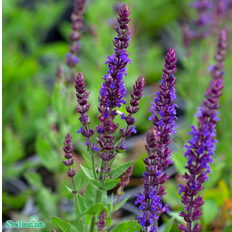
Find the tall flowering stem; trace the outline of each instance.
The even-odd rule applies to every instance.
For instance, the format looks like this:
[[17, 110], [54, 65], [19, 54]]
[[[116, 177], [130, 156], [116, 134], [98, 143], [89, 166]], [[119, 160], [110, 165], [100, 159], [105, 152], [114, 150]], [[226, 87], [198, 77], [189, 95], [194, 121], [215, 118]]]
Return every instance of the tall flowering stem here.
[[93, 141], [93, 145], [91, 141], [91, 136], [93, 136], [94, 132], [94, 130], [90, 127], [89, 129], [88, 126], [91, 122], [87, 113], [89, 109], [90, 105], [91, 104], [86, 104], [88, 103], [87, 100], [89, 97], [89, 91], [88, 93], [85, 89], [85, 86], [84, 77], [82, 73], [79, 73], [75, 80], [75, 85], [77, 101], [79, 103], [79, 107], [78, 105], [77, 110], [81, 115], [79, 118], [79, 120], [83, 125], [77, 132], [77, 133], [81, 133], [85, 138], [86, 136], [86, 143], [84, 143], [87, 147], [90, 152], [92, 152], [93, 172], [96, 179], [95, 163], [94, 152], [99, 150]]
[[[65, 155], [66, 160], [63, 160], [64, 165], [70, 168], [69, 169], [67, 172], [67, 175], [71, 178], [73, 187], [73, 191], [72, 192], [74, 196], [75, 202], [77, 208], [79, 213], [80, 213], [80, 207], [77, 196], [77, 192], [75, 184], [73, 177], [76, 175], [75, 170], [71, 168], [71, 167], [74, 162], [73, 156], [72, 151], [73, 153], [72, 141], [72, 137], [70, 133], [68, 133], [65, 138], [64, 142], [64, 146], [63, 149], [65, 153], [64, 157]], [[83, 232], [83, 225], [82, 218], [78, 219], [80, 220], [81, 230], [81, 232]]]
[[162, 79], [159, 92], [157, 92], [151, 107], [152, 116], [149, 118], [153, 123], [154, 126], [148, 131], [146, 138], [146, 148], [148, 155], [144, 160], [146, 170], [143, 174], [144, 178], [142, 180], [144, 187], [144, 192], [141, 191], [141, 195], [137, 195], [137, 199], [135, 204], [139, 204], [139, 209], [142, 210], [142, 216], [138, 216], [138, 221], [143, 227], [143, 231], [148, 231], [153, 232], [158, 231], [158, 225], [157, 221], [161, 213], [165, 212], [169, 212], [168, 205], [162, 206], [161, 199], [165, 193], [165, 189], [162, 185], [168, 177], [164, 170], [173, 162], [170, 160], [171, 152], [168, 146], [171, 142], [170, 134], [174, 132], [176, 113], [175, 107], [178, 105], [172, 103], [176, 100], [175, 93], [175, 79], [174, 74], [176, 71], [176, 65], [175, 51], [170, 48], [165, 60], [165, 68], [163, 71]]
[[[119, 25], [115, 27], [115, 29], [118, 35], [114, 39], [113, 43], [115, 47], [113, 56], [108, 56], [106, 63], [109, 69], [107, 74], [103, 77], [104, 81], [100, 90], [99, 105], [98, 109], [100, 113], [99, 118], [101, 124], [96, 127], [99, 134], [98, 145], [100, 149], [99, 156], [102, 160], [102, 164], [105, 164], [101, 168], [103, 175], [103, 186], [104, 184], [105, 172], [109, 172], [113, 162], [113, 159], [119, 150], [125, 150], [124, 139], [130, 136], [132, 132], [136, 132], [133, 126], [128, 126], [125, 132], [124, 129], [123, 138], [114, 146], [114, 134], [118, 127], [114, 122], [114, 119], [118, 112], [115, 108], [120, 108], [122, 104], [126, 104], [125, 98], [126, 96], [126, 90], [124, 84], [123, 76], [127, 75], [126, 70], [127, 72], [126, 66], [129, 62], [131, 65], [131, 61], [128, 57], [127, 48], [129, 45], [131, 31], [128, 25], [130, 21], [129, 17], [130, 13], [128, 5], [124, 4], [120, 9], [118, 18], [117, 18]], [[131, 115], [127, 116], [121, 115], [128, 123], [128, 125], [134, 125], [135, 119], [131, 116], [138, 111], [139, 107], [137, 107], [139, 100], [142, 96], [142, 92], [145, 82], [143, 77], [141, 75], [136, 82], [131, 96], [134, 98], [133, 103], [133, 107], [129, 109]]]
[[212, 79], [209, 87], [206, 92], [205, 97], [200, 108], [196, 116], [198, 120], [198, 130], [192, 124], [192, 131], [189, 133], [192, 137], [185, 146], [187, 150], [184, 157], [188, 157], [188, 164], [187, 168], [189, 172], [184, 174], [183, 176], [186, 186], [180, 185], [179, 194], [184, 193], [182, 197], [182, 203], [186, 205], [185, 210], [180, 213], [180, 217], [181, 215], [187, 223], [187, 227], [180, 224], [179, 229], [183, 232], [197, 232], [202, 230], [198, 222], [193, 228], [193, 222], [198, 219], [202, 214], [199, 207], [204, 204], [203, 198], [197, 194], [203, 189], [202, 184], [209, 179], [207, 175], [210, 171], [210, 164], [212, 164], [215, 147], [214, 143], [218, 142], [213, 138], [216, 136], [216, 132], [215, 128], [216, 124], [219, 120], [217, 117], [217, 110], [219, 107], [219, 99], [222, 94], [221, 91], [223, 87], [223, 78], [224, 70], [223, 72], [225, 55], [227, 46], [227, 33], [224, 29], [220, 31], [215, 59], [217, 63], [211, 67], [211, 73]]
[[72, 13], [71, 15], [72, 27], [72, 31], [69, 36], [72, 43], [69, 47], [69, 53], [66, 54], [66, 63], [70, 70], [70, 77], [68, 77], [68, 81], [70, 79], [72, 75], [72, 71], [75, 67], [79, 61], [79, 60], [76, 55], [77, 55], [80, 49], [80, 45], [81, 45], [79, 41], [81, 37], [80, 31], [82, 30], [83, 26], [83, 16], [85, 8], [86, 2], [86, 0], [77, 0], [74, 4], [74, 8]]

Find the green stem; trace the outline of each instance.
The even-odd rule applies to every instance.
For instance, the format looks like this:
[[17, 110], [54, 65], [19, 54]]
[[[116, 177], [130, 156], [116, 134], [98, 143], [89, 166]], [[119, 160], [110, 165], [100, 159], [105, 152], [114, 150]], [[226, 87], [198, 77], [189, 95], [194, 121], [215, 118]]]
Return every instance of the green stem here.
[[[80, 206], [78, 201], [76, 188], [75, 183], [73, 179], [74, 178], [71, 178], [72, 180], [73, 187], [74, 191], [73, 192], [76, 206], [78, 210], [78, 213], [81, 214]], [[82, 217], [79, 219], [81, 227], [81, 232], [83, 232], [83, 222]]]
[[113, 213], [116, 207], [121, 196], [122, 195], [118, 195], [117, 199], [114, 205], [112, 210], [109, 215], [109, 218], [111, 218], [111, 216]]
[[92, 158], [92, 163], [93, 173], [96, 180], [97, 180], [97, 178], [95, 166], [95, 154], [93, 153], [91, 154]]

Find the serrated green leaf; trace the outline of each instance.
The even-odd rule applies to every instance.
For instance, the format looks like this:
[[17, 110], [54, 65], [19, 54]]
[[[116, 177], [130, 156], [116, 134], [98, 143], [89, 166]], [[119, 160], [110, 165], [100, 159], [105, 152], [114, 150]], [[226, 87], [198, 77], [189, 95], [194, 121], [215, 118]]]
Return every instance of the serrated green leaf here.
[[79, 194], [78, 195], [78, 200], [80, 208], [81, 213], [87, 210], [86, 209], [84, 202], [85, 201], [83, 196]]
[[127, 222], [123, 222], [121, 223], [111, 230], [111, 232], [129, 232], [140, 231], [142, 228], [138, 223], [137, 221], [131, 221]]
[[107, 192], [106, 191], [102, 191], [102, 196], [101, 203], [105, 206], [107, 206], [108, 200], [107, 196]]
[[89, 168], [92, 168], [92, 164], [89, 160], [85, 155], [84, 153], [82, 154]]
[[87, 209], [91, 207], [95, 202], [95, 198], [97, 191], [93, 186], [91, 182], [89, 182], [86, 188], [84, 195], [85, 202], [84, 203]]
[[41, 176], [37, 173], [25, 173], [24, 175], [27, 180], [31, 186], [32, 185], [34, 187], [38, 188], [36, 189], [41, 189], [42, 187], [42, 180]]
[[170, 232], [174, 221], [175, 219], [176, 218], [171, 218], [166, 224], [164, 229], [163, 232]]
[[51, 223], [52, 223], [57, 226], [64, 232], [73, 232], [74, 230], [74, 228], [67, 222], [57, 217], [52, 217]]
[[127, 201], [130, 197], [130, 196], [126, 198], [118, 204], [116, 206], [114, 211], [115, 211], [121, 208]]
[[114, 179], [118, 177], [124, 173], [133, 163], [135, 161], [131, 161], [123, 164], [120, 164], [115, 166], [111, 169], [112, 177], [112, 179]]
[[116, 179], [112, 180], [114, 179], [108, 179], [105, 181], [104, 190], [105, 191], [106, 191], [111, 189], [115, 187], [120, 181], [119, 179], [114, 180]]

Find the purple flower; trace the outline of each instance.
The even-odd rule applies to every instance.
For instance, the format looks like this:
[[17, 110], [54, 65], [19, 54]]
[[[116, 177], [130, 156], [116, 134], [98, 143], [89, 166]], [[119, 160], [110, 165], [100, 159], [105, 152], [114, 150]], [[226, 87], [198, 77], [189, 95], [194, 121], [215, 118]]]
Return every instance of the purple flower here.
[[201, 196], [196, 197], [203, 188], [202, 185], [204, 182], [209, 180], [207, 174], [211, 172], [210, 167], [215, 148], [214, 144], [216, 141], [214, 138], [216, 134], [215, 126], [218, 120], [216, 118], [217, 113], [216, 111], [219, 107], [219, 98], [222, 94], [221, 91], [223, 87], [223, 81], [221, 73], [222, 69], [224, 66], [223, 62], [225, 58], [227, 43], [227, 34], [225, 30], [221, 30], [219, 36], [219, 40], [215, 57], [216, 62], [217, 62], [211, 72], [212, 79], [205, 95], [205, 98], [202, 103], [203, 106], [199, 108], [199, 112], [196, 116], [198, 120], [198, 129], [192, 126], [192, 130], [189, 134], [194, 138], [188, 141], [188, 145], [184, 145], [187, 149], [185, 154], [188, 158], [188, 164], [187, 169], [189, 170], [189, 174], [185, 173], [183, 177], [186, 183], [186, 186], [180, 185], [179, 194], [184, 193], [182, 197], [182, 203], [186, 205], [185, 210], [187, 213], [183, 211], [180, 214], [187, 223], [187, 227], [179, 224], [179, 229], [186, 232], [195, 231], [201, 231], [200, 225], [196, 224], [193, 229], [193, 221], [198, 220], [202, 213], [199, 207], [204, 204]]
[[[128, 26], [129, 20], [130, 22], [129, 16], [130, 14], [128, 5], [124, 4], [121, 8], [119, 12], [119, 19], [118, 17], [119, 26], [116, 26], [115, 29], [118, 34], [114, 39], [113, 43], [115, 47], [115, 53], [111, 56], [108, 55], [105, 64], [108, 64], [108, 73], [102, 78], [106, 82], [104, 82], [100, 91], [101, 96], [99, 99], [101, 108], [105, 108], [108, 107], [112, 109], [116, 107], [120, 108], [122, 104], [126, 104], [124, 99], [126, 96], [126, 91], [124, 83], [123, 76], [127, 75], [126, 71], [127, 71], [126, 67], [127, 63], [131, 64], [131, 60], [128, 58], [128, 54], [126, 49], [129, 45], [131, 30]], [[106, 103], [108, 99], [109, 103]]]
[[103, 231], [105, 226], [106, 226], [107, 222], [106, 224], [107, 215], [106, 217], [106, 212], [103, 210], [101, 213], [101, 214], [99, 218], [99, 222], [95, 223], [97, 226], [99, 232], [102, 232]]
[[[79, 59], [75, 56], [78, 54], [81, 45], [79, 41], [81, 37], [80, 31], [82, 30], [83, 26], [83, 18], [84, 8], [86, 4], [86, 0], [77, 0], [74, 4], [74, 8], [72, 13], [71, 16], [72, 27], [72, 31], [69, 36], [72, 43], [69, 47], [70, 54], [69, 52], [66, 56], [66, 63], [68, 67], [72, 70], [76, 65], [78, 62], [79, 64]], [[71, 80], [71, 77], [66, 77], [67, 80]]]
[[[155, 94], [154, 101], [150, 109], [152, 115], [149, 119], [153, 122], [154, 126], [148, 131], [146, 138], [146, 148], [148, 155], [144, 160], [146, 172], [143, 173], [144, 178], [142, 180], [144, 187], [141, 198], [138, 194], [138, 200], [135, 202], [140, 204], [140, 208], [142, 211], [142, 217], [138, 218], [139, 222], [143, 227], [143, 231], [150, 226], [151, 231], [157, 231], [156, 222], [159, 218], [159, 215], [164, 212], [168, 211], [167, 205], [162, 207], [161, 199], [165, 193], [165, 189], [162, 185], [168, 177], [163, 171], [171, 164], [170, 158], [171, 152], [168, 147], [171, 142], [170, 132], [171, 134], [175, 126], [176, 112], [175, 108], [177, 105], [173, 103], [175, 99], [175, 79], [174, 74], [176, 71], [176, 59], [174, 50], [170, 48], [165, 60], [165, 69], [163, 69], [164, 74], [162, 76], [162, 80], [160, 86], [160, 91]], [[144, 204], [148, 205], [148, 207], [144, 208]], [[144, 214], [149, 216], [144, 218]]]
[[73, 156], [72, 151], [73, 153], [72, 141], [72, 137], [70, 133], [68, 133], [65, 138], [64, 142], [64, 146], [63, 149], [65, 153], [65, 155], [64, 155], [67, 160], [65, 160], [63, 161], [64, 165], [69, 167], [69, 171], [68, 169], [67, 174], [70, 178], [72, 178], [76, 175], [75, 170], [71, 168], [71, 166], [74, 162]]

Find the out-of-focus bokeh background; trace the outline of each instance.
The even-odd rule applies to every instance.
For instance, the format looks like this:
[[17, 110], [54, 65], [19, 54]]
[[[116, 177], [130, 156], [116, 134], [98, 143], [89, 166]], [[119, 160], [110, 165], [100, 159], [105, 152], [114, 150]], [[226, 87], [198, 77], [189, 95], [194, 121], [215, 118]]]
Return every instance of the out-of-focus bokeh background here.
[[[72, 196], [62, 183], [69, 184], [62, 161], [62, 149], [64, 136], [69, 132], [73, 135], [75, 155], [80, 162], [85, 163], [82, 154], [87, 152], [80, 134], [76, 133], [80, 126], [79, 116], [75, 109], [77, 105], [74, 84], [58, 78], [56, 74], [58, 64], [62, 65], [65, 77], [71, 78], [65, 63], [65, 58], [68, 51], [70, 28], [70, 17], [74, 1], [51, 0], [23, 0], [13, 1], [3, 0], [3, 77], [2, 81], [3, 91], [3, 129], [2, 133], [3, 141], [2, 174], [3, 180], [2, 201], [3, 229], [7, 220], [28, 220], [31, 215], [37, 215], [47, 226], [40, 231], [50, 231], [54, 226], [50, 222], [52, 216], [61, 216], [71, 221], [74, 217], [72, 213]], [[118, 5], [124, 3], [129, 5], [131, 12], [130, 26], [133, 32], [128, 50], [133, 65], [128, 65], [128, 76], [124, 79], [129, 94], [137, 77], [143, 75], [146, 80], [146, 86], [136, 119], [137, 134], [126, 141], [128, 152], [119, 155], [118, 163], [130, 160], [135, 160], [133, 175], [127, 192], [133, 196], [120, 212], [114, 213], [114, 222], [135, 218], [140, 212], [134, 205], [134, 195], [142, 188], [140, 179], [145, 168], [142, 160], [146, 155], [144, 144], [145, 133], [152, 125], [148, 119], [150, 115], [149, 108], [154, 94], [158, 89], [164, 64], [165, 54], [171, 46], [175, 49], [178, 60], [176, 77], [177, 101], [179, 107], [176, 133], [171, 148], [173, 152], [173, 164], [167, 171], [170, 177], [166, 184], [166, 194], [164, 201], [171, 204], [171, 214], [162, 216], [159, 222], [161, 228], [170, 216], [176, 215], [177, 221], [182, 220], [178, 215], [183, 206], [176, 187], [183, 182], [181, 175], [185, 172], [186, 160], [183, 146], [189, 138], [190, 124], [197, 124], [194, 116], [202, 100], [210, 78], [208, 67], [214, 63], [213, 57], [215, 53], [219, 28], [227, 27], [231, 31], [232, 14], [231, 1], [224, 1], [227, 5], [223, 13], [221, 25], [205, 27], [208, 34], [205, 39], [197, 40], [187, 49], [183, 42], [182, 28], [185, 22], [193, 32], [199, 30], [193, 22], [197, 17], [196, 9], [190, 7], [191, 0], [158, 0], [154, 1], [134, 0], [120, 1], [88, 0], [84, 15], [84, 27], [82, 31], [81, 48], [78, 57], [80, 61], [76, 68], [76, 72], [82, 72], [87, 83], [86, 88], [90, 93], [91, 108], [89, 112], [93, 128], [97, 121], [98, 111], [97, 109], [101, 78], [107, 73], [106, 56], [114, 53], [112, 41], [116, 34], [115, 29]], [[200, 222], [204, 232], [232, 232], [232, 145], [232, 110], [231, 106], [232, 92], [232, 35], [230, 32], [226, 62], [224, 88], [219, 113], [220, 121], [217, 126], [217, 138], [218, 142], [209, 182], [205, 183], [205, 188], [201, 193], [205, 201]], [[213, 0], [211, 15], [213, 14], [218, 0]], [[178, 231], [176, 222], [172, 231]], [[76, 180], [80, 180], [82, 174], [78, 174]], [[210, 27], [216, 27], [211, 32]], [[127, 112], [122, 108], [121, 112]]]

